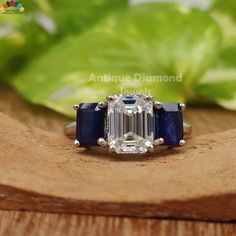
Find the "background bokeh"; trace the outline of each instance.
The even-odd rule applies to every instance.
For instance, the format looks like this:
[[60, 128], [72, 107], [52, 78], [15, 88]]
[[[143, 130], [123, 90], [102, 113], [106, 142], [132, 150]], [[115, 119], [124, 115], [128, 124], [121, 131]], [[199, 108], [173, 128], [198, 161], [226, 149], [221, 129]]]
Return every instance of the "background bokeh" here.
[[[22, 14], [0, 14], [0, 86], [8, 86], [16, 90], [30, 102], [49, 107], [66, 115], [73, 116], [71, 105], [85, 101], [96, 101], [103, 100], [107, 94], [119, 93], [121, 91], [147, 91], [155, 95], [156, 99], [163, 101], [187, 102], [193, 104], [218, 104], [226, 109], [236, 110], [236, 2], [232, 0], [217, 1], [191, 0], [162, 1], [126, 0], [34, 0], [30, 2], [21, 0], [25, 10]], [[152, 81], [138, 81], [132, 78], [137, 73], [149, 76], [177, 76], [182, 75], [182, 82]], [[119, 78], [130, 75], [131, 81], [105, 81], [101, 79], [108, 76]], [[91, 80], [91, 75], [95, 75], [99, 80]], [[5, 1], [0, 1], [1, 6]]]

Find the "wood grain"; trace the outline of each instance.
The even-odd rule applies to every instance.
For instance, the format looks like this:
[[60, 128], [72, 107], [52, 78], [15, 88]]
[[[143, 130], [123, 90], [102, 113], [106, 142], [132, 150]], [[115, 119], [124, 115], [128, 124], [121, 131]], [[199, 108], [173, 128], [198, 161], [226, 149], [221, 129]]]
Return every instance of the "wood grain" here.
[[235, 157], [236, 129], [216, 134], [210, 134], [196, 137], [183, 149], [161, 150], [156, 154], [144, 156], [123, 156], [111, 155], [99, 150], [74, 149], [70, 140], [59, 134], [45, 131], [39, 129], [26, 126], [0, 113], [0, 158], [1, 162], [0, 171], [0, 209], [24, 209], [41, 211], [113, 215], [139, 216], [146, 217], [166, 217], [228, 221], [236, 220], [236, 161]]
[[[194, 235], [221, 236], [232, 236], [236, 235], [236, 225], [234, 224], [200, 222], [192, 221], [169, 220], [147, 219], [136, 219], [120, 217], [110, 217], [77, 215], [65, 214], [54, 214], [19, 211], [8, 211], [0, 210], [0, 235], [7, 236], [16, 235], [14, 236], [23, 235], [56, 235], [60, 236], [65, 235], [69, 236], [76, 235], [100, 235], [104, 236], [109, 235], [133, 235], [131, 236], [139, 235], [184, 236]], [[0, 89], [0, 110], [9, 116], [18, 120], [28, 126], [37, 127], [46, 130], [54, 132], [62, 133], [62, 128], [65, 122], [70, 120], [56, 113], [44, 108], [26, 103], [20, 96], [8, 89]], [[194, 129], [194, 135], [210, 133], [236, 128], [236, 123], [235, 112], [228, 111], [215, 107], [210, 107], [206, 109], [202, 108], [188, 108], [185, 114], [188, 121], [192, 122]]]
[[86, 236], [84, 235], [95, 236], [141, 236], [143, 235], [148, 236], [156, 235], [165, 236], [187, 236], [191, 235], [198, 236], [234, 236], [236, 232], [236, 224], [221, 223], [223, 224], [215, 223], [186, 221], [166, 220], [144, 219], [138, 219], [122, 217], [110, 217], [77, 215], [55, 214], [28, 212], [0, 211], [0, 236], [15, 236], [24, 235], [43, 236], [47, 235], [60, 236], [68, 235], [66, 236]]
[[37, 105], [33, 105], [28, 103], [21, 97], [15, 92], [9, 89], [5, 88], [0, 88], [0, 112], [4, 113], [13, 118], [28, 126], [36, 127], [41, 129], [48, 130], [58, 133], [63, 134], [64, 130], [64, 124], [70, 120], [62, 115], [44, 107]]

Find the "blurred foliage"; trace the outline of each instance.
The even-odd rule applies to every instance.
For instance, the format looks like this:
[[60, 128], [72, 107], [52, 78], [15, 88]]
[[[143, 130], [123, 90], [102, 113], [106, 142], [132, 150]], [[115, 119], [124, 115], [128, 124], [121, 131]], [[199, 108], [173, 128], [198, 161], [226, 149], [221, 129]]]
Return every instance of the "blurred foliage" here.
[[[26, 63], [29, 59], [34, 58], [45, 51], [49, 48], [57, 43], [67, 35], [72, 34], [78, 34], [86, 28], [87, 29], [111, 12], [114, 8], [119, 9], [126, 6], [127, 2], [126, 0], [113, 1], [107, 0], [92, 0], [88, 1], [78, 0], [80, 1], [70, 0], [65, 1], [60, 0], [54, 1], [56, 0], [35, 0], [31, 1], [26, 1], [22, 4], [25, 8], [24, 14], [18, 15], [5, 15], [1, 14], [0, 21], [0, 56], [1, 60], [0, 65], [0, 69], [3, 73], [0, 76], [0, 80], [4, 80], [14, 73]], [[11, 67], [13, 63], [15, 67]], [[81, 7], [76, 7], [77, 5]]]
[[47, 33], [40, 29], [32, 18], [21, 17], [20, 19], [18, 15], [12, 15], [11, 17], [3, 15], [1, 15], [0, 20], [0, 59], [1, 57], [0, 66], [1, 73], [0, 80], [5, 80], [9, 74], [12, 74], [18, 70], [24, 63], [29, 58], [39, 53], [45, 46], [45, 45], [49, 46], [51, 44], [52, 40]]
[[219, 55], [217, 58], [215, 63], [201, 79], [198, 85], [195, 89], [196, 93], [201, 96], [209, 100], [217, 103], [228, 109], [236, 110], [236, 43], [236, 3], [231, 0], [226, 0], [224, 1], [217, 1], [213, 7], [210, 13], [219, 25], [223, 34], [223, 38], [221, 46]]
[[[122, 87], [125, 91], [141, 90], [146, 89], [155, 95], [156, 99], [167, 101], [207, 102], [216, 103], [230, 109], [236, 109], [236, 76], [235, 63], [236, 49], [235, 45], [236, 35], [236, 13], [235, 4], [232, 0], [218, 1], [207, 11], [169, 3], [148, 3], [135, 6], [128, 4], [127, 0], [67, 0], [34, 0], [33, 2], [25, 4], [25, 13], [21, 15], [0, 15], [0, 67], [1, 71], [0, 80], [12, 85], [27, 99], [32, 102], [50, 107], [66, 115], [73, 115], [71, 105], [84, 101], [102, 101], [107, 94], [120, 92]], [[115, 76], [125, 76], [129, 74], [131, 78], [136, 73], [148, 75], [177, 75], [182, 74], [183, 81], [174, 83], [138, 81], [124, 82], [96, 82], [90, 79], [92, 74], [98, 77], [107, 74]]]
[[78, 1], [72, 0], [51, 0], [51, 3], [53, 11], [52, 15], [56, 22], [58, 27], [59, 32], [64, 35], [67, 34], [76, 34], [85, 30], [97, 23], [101, 19], [105, 17], [115, 10], [116, 11], [128, 6], [127, 0], [76, 0]]
[[[95, 27], [76, 37], [69, 37], [51, 50], [20, 74], [14, 82], [18, 90], [36, 103], [41, 102], [63, 113], [67, 113], [71, 110], [68, 104], [73, 104], [77, 102], [81, 102], [85, 97], [87, 101], [102, 99], [109, 93], [119, 92], [121, 87], [132, 90], [132, 88], [141, 89], [145, 87], [160, 99], [165, 100], [182, 101], [187, 97], [192, 97], [191, 87], [207, 69], [215, 57], [220, 40], [220, 33], [218, 27], [207, 14], [196, 10], [190, 10], [186, 12], [182, 12], [178, 5], [146, 4], [139, 6], [133, 7], [122, 12], [122, 14], [116, 13], [111, 15]], [[184, 74], [183, 83], [175, 83], [157, 82], [151, 83], [135, 81], [129, 84], [118, 82], [97, 83], [89, 79], [92, 72], [98, 76], [109, 73], [114, 76], [127, 75], [131, 76], [135, 73], [142, 73], [150, 75], [173, 75]], [[175, 21], [165, 21], [171, 17], [175, 18]], [[38, 91], [38, 85], [45, 89]], [[63, 58], [63, 60], [55, 60], [55, 58]]]

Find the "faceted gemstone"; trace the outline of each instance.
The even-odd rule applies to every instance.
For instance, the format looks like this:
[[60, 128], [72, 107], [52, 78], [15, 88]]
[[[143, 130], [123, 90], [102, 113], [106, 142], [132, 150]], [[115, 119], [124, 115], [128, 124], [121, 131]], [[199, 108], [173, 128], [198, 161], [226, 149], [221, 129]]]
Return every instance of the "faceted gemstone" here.
[[164, 104], [163, 108], [159, 109], [154, 108], [155, 118], [155, 139], [159, 138], [163, 138], [164, 140], [164, 145], [171, 146], [177, 146], [179, 145], [179, 141], [183, 139], [183, 120], [182, 111], [181, 111], [178, 103], [164, 103]]
[[143, 153], [147, 152], [147, 146], [153, 145], [154, 137], [154, 124], [153, 105], [151, 101], [146, 101], [143, 95], [114, 95], [115, 99], [109, 102], [108, 103], [108, 121], [108, 132], [107, 136], [108, 142], [109, 147], [117, 153]]
[[78, 110], [77, 111], [77, 121], [76, 130], [76, 139], [80, 142], [80, 146], [84, 146], [86, 147], [93, 146], [97, 145], [97, 140], [102, 137], [104, 137], [104, 123], [105, 115], [106, 111], [102, 110], [97, 106], [99, 104], [95, 103], [81, 103]]

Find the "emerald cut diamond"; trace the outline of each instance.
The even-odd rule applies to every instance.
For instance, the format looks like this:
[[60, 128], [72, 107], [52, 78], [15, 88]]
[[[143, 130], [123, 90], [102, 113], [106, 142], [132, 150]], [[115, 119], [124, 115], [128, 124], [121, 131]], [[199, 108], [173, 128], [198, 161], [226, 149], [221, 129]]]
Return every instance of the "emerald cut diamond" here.
[[153, 106], [153, 102], [148, 99], [143, 95], [115, 95], [109, 100], [108, 104], [107, 119], [108, 127], [107, 138], [108, 144], [110, 149], [120, 154], [125, 153], [131, 153], [135, 154], [147, 152], [150, 147], [152, 147], [154, 140], [154, 121]]

